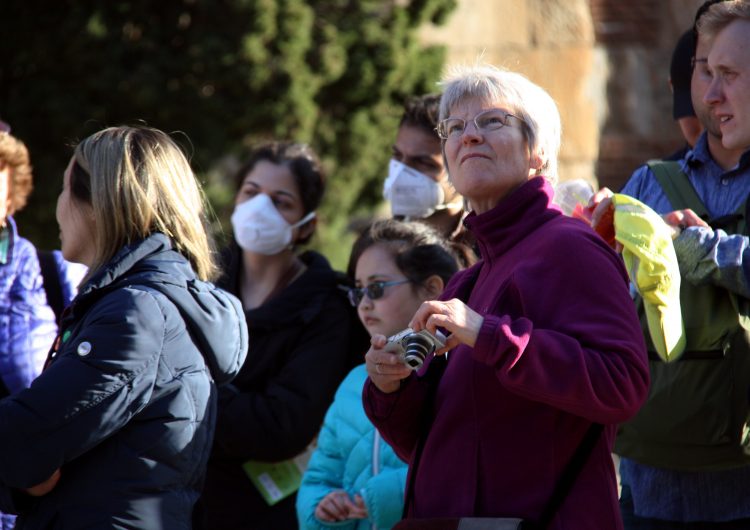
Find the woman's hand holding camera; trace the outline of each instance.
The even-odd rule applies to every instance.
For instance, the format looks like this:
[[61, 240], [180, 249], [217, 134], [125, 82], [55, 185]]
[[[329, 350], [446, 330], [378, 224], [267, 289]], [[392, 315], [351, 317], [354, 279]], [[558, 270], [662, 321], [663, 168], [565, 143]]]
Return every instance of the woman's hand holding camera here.
[[[408, 325], [415, 333], [425, 329], [434, 335], [438, 335], [437, 328], [445, 329], [449, 334], [443, 347], [434, 351], [435, 355], [441, 355], [460, 344], [465, 344], [473, 348], [484, 320], [483, 316], [470, 308], [457, 298], [446, 301], [427, 301], [422, 304]], [[365, 357], [368, 374], [373, 383], [381, 392], [390, 393], [397, 391], [400, 387], [402, 380], [409, 376], [412, 370], [398, 354], [384, 350], [388, 339], [382, 335], [373, 335], [370, 348]]]
[[483, 316], [470, 308], [459, 299], [453, 299], [446, 301], [427, 301], [422, 304], [410, 322], [409, 326], [416, 331], [426, 329], [435, 335], [437, 327], [447, 330], [447, 338], [445, 346], [435, 351], [435, 355], [441, 355], [460, 344], [465, 344], [471, 347], [475, 345], [480, 330], [484, 320]]
[[379, 390], [385, 393], [392, 393], [399, 389], [401, 380], [409, 376], [412, 371], [408, 366], [404, 364], [400, 357], [395, 353], [383, 350], [387, 342], [387, 337], [377, 334], [372, 336], [371, 341], [371, 347], [368, 351], [365, 357], [367, 371], [370, 378]]

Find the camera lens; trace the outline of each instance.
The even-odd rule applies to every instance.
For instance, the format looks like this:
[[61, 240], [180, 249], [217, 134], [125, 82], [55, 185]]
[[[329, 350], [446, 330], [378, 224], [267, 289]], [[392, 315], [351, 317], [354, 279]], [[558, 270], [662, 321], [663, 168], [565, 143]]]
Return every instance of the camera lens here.
[[422, 335], [415, 334], [409, 336], [405, 342], [406, 348], [405, 346], [404, 361], [413, 369], [417, 369], [422, 365], [426, 357], [434, 351], [435, 347], [434, 343]]

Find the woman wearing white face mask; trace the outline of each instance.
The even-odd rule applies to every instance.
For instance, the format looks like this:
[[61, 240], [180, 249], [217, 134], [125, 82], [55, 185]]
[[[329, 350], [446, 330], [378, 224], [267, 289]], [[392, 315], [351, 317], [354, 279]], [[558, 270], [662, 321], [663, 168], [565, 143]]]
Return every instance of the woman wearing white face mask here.
[[323, 196], [324, 182], [317, 156], [304, 144], [272, 143], [256, 148], [237, 175], [237, 192], [234, 212], [231, 219], [235, 240], [224, 253], [224, 277], [217, 283], [242, 300], [251, 338], [247, 361], [229, 388], [220, 393], [219, 418], [204, 491], [195, 512], [194, 525], [196, 529], [275, 528], [297, 528], [294, 493], [276, 501], [280, 493], [272, 486], [266, 490], [255, 486], [253, 480], [262, 481], [258, 467], [264, 463], [287, 461], [303, 452], [316, 435], [338, 385], [350, 367], [350, 335], [356, 317], [337, 283], [337, 276], [323, 256], [311, 251], [297, 254], [294, 248], [312, 238], [317, 222], [315, 212]]

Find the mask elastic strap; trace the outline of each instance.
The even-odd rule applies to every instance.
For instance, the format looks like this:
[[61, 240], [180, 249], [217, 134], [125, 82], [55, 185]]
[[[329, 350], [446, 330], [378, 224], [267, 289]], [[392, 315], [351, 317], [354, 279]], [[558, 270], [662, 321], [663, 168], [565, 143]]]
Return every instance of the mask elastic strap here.
[[315, 211], [312, 211], [295, 224], [291, 225], [291, 228], [296, 228], [305, 224], [311, 220], [316, 217]]
[[460, 202], [456, 202], [445, 204], [436, 205], [435, 210], [443, 210], [458, 207], [463, 206], [463, 201], [458, 201]]

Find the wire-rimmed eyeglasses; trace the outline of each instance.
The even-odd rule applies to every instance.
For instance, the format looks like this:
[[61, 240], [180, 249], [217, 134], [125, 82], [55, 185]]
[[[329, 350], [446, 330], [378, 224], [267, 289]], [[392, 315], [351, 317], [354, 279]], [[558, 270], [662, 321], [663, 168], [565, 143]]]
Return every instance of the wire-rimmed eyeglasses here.
[[[512, 114], [498, 109], [490, 109], [477, 114], [473, 119], [468, 121], [473, 122], [478, 132], [484, 133], [497, 130], [509, 124], [507, 120], [511, 117], [523, 122], [523, 120]], [[436, 130], [441, 139], [445, 139], [456, 138], [462, 135], [467, 125], [467, 120], [460, 118], [453, 118], [449, 117], [439, 122]]]
[[410, 280], [406, 279], [405, 280], [385, 281], [376, 281], [371, 283], [364, 287], [358, 288], [350, 288], [347, 293], [350, 302], [352, 306], [357, 307], [365, 295], [371, 300], [376, 300], [380, 298], [384, 295], [386, 287], [393, 286], [406, 283], [410, 283]]

